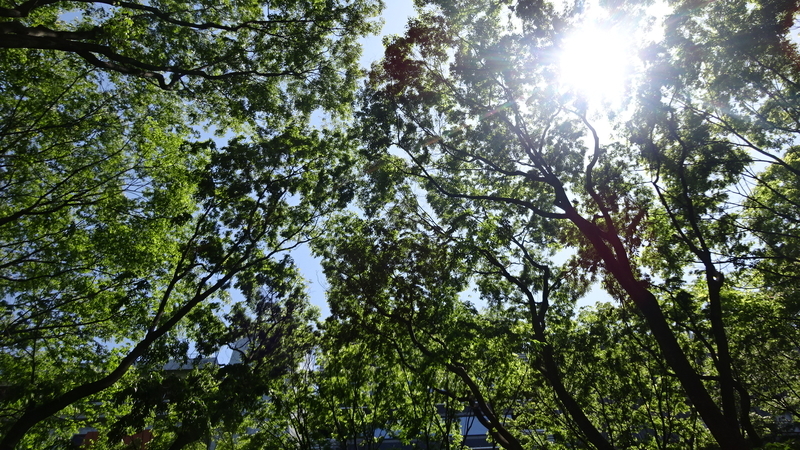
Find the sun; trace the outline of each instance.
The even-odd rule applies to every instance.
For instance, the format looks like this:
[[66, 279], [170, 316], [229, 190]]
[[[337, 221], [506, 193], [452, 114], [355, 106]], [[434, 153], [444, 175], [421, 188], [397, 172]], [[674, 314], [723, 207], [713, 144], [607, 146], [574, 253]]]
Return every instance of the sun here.
[[592, 103], [601, 102], [616, 103], [624, 93], [626, 81], [630, 73], [635, 51], [631, 36], [627, 37], [613, 28], [603, 27], [597, 24], [586, 24], [564, 39], [559, 56], [559, 76], [562, 89], [574, 91]]

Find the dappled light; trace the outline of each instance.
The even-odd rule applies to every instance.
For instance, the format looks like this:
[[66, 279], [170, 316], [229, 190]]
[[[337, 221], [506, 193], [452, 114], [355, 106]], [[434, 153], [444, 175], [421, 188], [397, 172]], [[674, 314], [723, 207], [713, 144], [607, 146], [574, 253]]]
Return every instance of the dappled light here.
[[[362, 38], [378, 30], [383, 0], [257, 0], [183, 1], [4, 0], [0, 9], [0, 366], [0, 450], [40, 448], [278, 450], [535, 449], [784, 450], [800, 448], [800, 277], [800, 76], [795, 35], [800, 0], [650, 1], [626, 0], [414, 0], [415, 18], [391, 8], [382, 14], [394, 34], [381, 36], [383, 59], [359, 65]], [[326, 292], [308, 289], [311, 275]]]

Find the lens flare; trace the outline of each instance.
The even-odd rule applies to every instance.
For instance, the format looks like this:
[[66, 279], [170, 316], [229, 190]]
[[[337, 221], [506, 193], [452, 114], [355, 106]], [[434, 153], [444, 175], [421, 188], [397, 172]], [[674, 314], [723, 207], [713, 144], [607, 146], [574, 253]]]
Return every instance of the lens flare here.
[[589, 100], [613, 102], [621, 97], [624, 92], [626, 79], [634, 56], [633, 45], [615, 30], [594, 25], [585, 25], [564, 40], [559, 60], [559, 71], [563, 88], [576, 91]]

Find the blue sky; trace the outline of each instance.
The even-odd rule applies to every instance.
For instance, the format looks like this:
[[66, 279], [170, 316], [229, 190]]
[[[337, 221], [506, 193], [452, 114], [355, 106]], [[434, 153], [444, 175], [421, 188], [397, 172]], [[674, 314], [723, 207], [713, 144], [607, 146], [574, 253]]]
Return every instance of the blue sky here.
[[382, 31], [380, 36], [374, 36], [366, 39], [362, 39], [363, 51], [361, 62], [366, 69], [374, 61], [380, 59], [383, 54], [382, 37], [386, 35], [399, 34], [404, 33], [408, 18], [414, 15], [413, 0], [384, 0], [386, 4], [382, 17], [384, 22]]

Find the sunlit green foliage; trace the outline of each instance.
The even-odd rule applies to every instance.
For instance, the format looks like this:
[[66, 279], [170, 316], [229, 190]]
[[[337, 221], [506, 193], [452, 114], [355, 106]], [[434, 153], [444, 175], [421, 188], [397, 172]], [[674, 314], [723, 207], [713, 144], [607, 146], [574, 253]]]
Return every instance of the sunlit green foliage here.
[[[637, 69], [616, 105], [596, 101], [562, 83], [558, 56], [570, 33], [584, 26], [585, 2], [421, 0], [403, 35], [385, 37], [385, 57], [373, 66], [358, 98], [357, 38], [373, 30], [376, 1], [228, 1], [222, 3], [42, 1], [0, 4], [0, 253], [2, 450], [63, 443], [82, 425], [103, 425], [98, 449], [151, 426], [157, 436], [152, 448], [198, 448], [213, 440], [222, 448], [381, 448], [387, 439], [422, 448], [460, 448], [464, 443], [461, 416], [468, 414], [489, 430], [487, 439], [502, 448], [699, 449], [792, 448], [786, 440], [800, 414], [798, 371], [798, 182], [798, 48], [790, 38], [800, 3], [786, 0], [672, 1], [665, 17], [650, 17], [652, 2], [600, 1], [611, 25], [637, 30], [663, 25], [664, 34], [637, 42]], [[318, 324], [288, 251], [307, 242], [323, 261], [331, 315]], [[226, 345], [243, 361], [218, 368], [188, 354], [211, 355]], [[354, 108], [351, 128], [313, 129], [310, 114], [323, 113], [340, 125]], [[614, 302], [578, 308], [603, 290]], [[168, 362], [186, 365], [178, 370], [163, 370]]]
[[[776, 373], [791, 369], [796, 359], [794, 265], [794, 146], [798, 50], [787, 36], [798, 9], [797, 2], [672, 2], [666, 18], [648, 18], [646, 7], [635, 2], [601, 2], [615, 24], [664, 24], [664, 39], [641, 43], [641, 72], [631, 79], [622, 110], [594, 103], [559, 84], [556, 57], [565, 36], [582, 23], [580, 3], [448, 1], [419, 2], [420, 16], [410, 22], [406, 34], [387, 40], [386, 58], [372, 70], [359, 115], [372, 190], [362, 197], [368, 222], [333, 224], [339, 230], [321, 254], [329, 259], [332, 307], [355, 304], [339, 312], [342, 321], [363, 320], [406, 323], [405, 340], [470, 386], [471, 376], [481, 380], [462, 401], [465, 407], [477, 404], [479, 394], [493, 398], [476, 412], [489, 420], [513, 401], [514, 421], [496, 421], [491, 435], [503, 448], [526, 448], [531, 429], [544, 428], [558, 438], [537, 445], [607, 448], [707, 448], [750, 448], [780, 437], [774, 417], [793, 410], [795, 382]], [[620, 303], [577, 312], [574, 305], [595, 283]], [[486, 309], [470, 309], [465, 299], [475, 287]], [[511, 357], [530, 362], [527, 373], [509, 368]], [[515, 382], [526, 393], [519, 397], [500, 387]], [[768, 340], [769, 356], [755, 345], [756, 335]], [[345, 231], [370, 236], [364, 243], [341, 235]], [[499, 330], [490, 325], [500, 318], [511, 325]], [[502, 382], [490, 376], [496, 368], [506, 374]], [[356, 258], [352, 246], [364, 247]]]
[[[0, 448], [40, 448], [50, 442], [67, 442], [80, 426], [96, 426], [102, 430], [102, 441], [114, 446], [122, 436], [158, 425], [162, 445], [177, 448], [207, 440], [218, 433], [237, 434], [248, 420], [240, 412], [251, 407], [315, 345], [310, 327], [316, 315], [307, 305], [300, 278], [286, 253], [316, 234], [319, 217], [349, 202], [352, 143], [340, 129], [314, 130], [308, 125], [311, 113], [318, 110], [338, 120], [349, 113], [358, 75], [359, 37], [376, 29], [370, 20], [379, 12], [380, 2], [137, 2], [33, 1], [0, 3], [0, 187], [0, 262], [2, 419]], [[185, 361], [190, 351], [209, 355], [243, 337], [250, 332], [251, 346], [246, 365], [215, 370], [201, 366], [181, 379], [161, 370], [168, 361]], [[231, 288], [245, 305], [231, 304]], [[167, 405], [161, 397], [166, 388], [174, 400]]]

